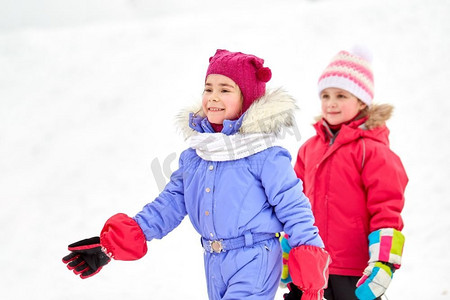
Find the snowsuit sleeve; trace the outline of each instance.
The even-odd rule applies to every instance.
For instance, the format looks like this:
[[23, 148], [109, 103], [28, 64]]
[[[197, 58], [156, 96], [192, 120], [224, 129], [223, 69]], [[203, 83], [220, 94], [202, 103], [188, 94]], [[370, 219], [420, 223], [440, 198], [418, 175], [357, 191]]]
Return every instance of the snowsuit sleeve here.
[[143, 231], [148, 242], [154, 238], [160, 239], [166, 235], [180, 224], [187, 213], [184, 200], [183, 169], [183, 155], [181, 155], [179, 162], [179, 169], [174, 172], [171, 176], [170, 181], [165, 188], [155, 200], [147, 205], [133, 218]]
[[120, 213], [113, 216], [107, 220], [100, 234], [101, 243], [104, 250], [109, 256], [117, 260], [134, 260], [139, 259], [147, 253], [147, 246], [146, 241], [150, 241], [154, 238], [162, 238], [172, 230], [179, 225], [182, 220], [187, 213], [184, 205], [183, 180], [183, 168], [180, 157], [180, 168], [172, 174], [170, 182], [166, 186], [163, 192], [152, 202], [148, 204], [133, 218], [128, 217], [126, 214]]
[[367, 146], [366, 156], [362, 172], [362, 177], [367, 195], [367, 206], [370, 217], [369, 231], [372, 232], [382, 228], [393, 228], [401, 231], [403, 227], [403, 222], [401, 216], [401, 212], [404, 205], [404, 193], [408, 180], [405, 170], [398, 156], [394, 153], [385, 145], [378, 143], [373, 143], [373, 147]]
[[287, 150], [281, 148], [277, 151], [271, 151], [265, 161], [261, 173], [261, 180], [270, 203], [273, 207], [278, 218], [284, 225], [284, 232], [290, 236], [289, 243], [291, 247], [296, 247], [300, 245], [309, 245], [323, 247], [323, 242], [319, 235], [317, 227], [314, 224], [314, 220], [309, 199], [304, 195], [301, 180], [298, 179], [291, 165], [291, 157]]

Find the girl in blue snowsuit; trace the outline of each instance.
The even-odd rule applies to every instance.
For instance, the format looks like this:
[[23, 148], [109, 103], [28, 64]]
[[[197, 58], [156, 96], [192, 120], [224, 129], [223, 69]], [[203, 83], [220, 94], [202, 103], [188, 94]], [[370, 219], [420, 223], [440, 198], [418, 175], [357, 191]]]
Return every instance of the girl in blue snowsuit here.
[[63, 258], [68, 267], [83, 278], [94, 275], [113, 258], [119, 260], [136, 260], [147, 253], [147, 242], [155, 238], [160, 239], [177, 227], [187, 214], [200, 237], [205, 251], [204, 262], [209, 299], [274, 299], [277, 290], [282, 268], [281, 249], [276, 234], [283, 231], [290, 236], [289, 241], [291, 247], [290, 262], [297, 265], [298, 274], [291, 274], [295, 283], [304, 291], [304, 299], [320, 299], [327, 284], [329, 259], [314, 223], [309, 201], [302, 192], [302, 184], [293, 171], [288, 151], [276, 145], [276, 137], [287, 127], [293, 126], [294, 120], [295, 101], [282, 90], [266, 91], [265, 83], [271, 79], [271, 70], [263, 65], [264, 60], [252, 55], [219, 49], [210, 59], [201, 106], [180, 115], [180, 124], [190, 147], [180, 155], [179, 168], [172, 175], [170, 181], [158, 197], [132, 218], [120, 213], [109, 218], [99, 236], [77, 242], [69, 246], [70, 254]]

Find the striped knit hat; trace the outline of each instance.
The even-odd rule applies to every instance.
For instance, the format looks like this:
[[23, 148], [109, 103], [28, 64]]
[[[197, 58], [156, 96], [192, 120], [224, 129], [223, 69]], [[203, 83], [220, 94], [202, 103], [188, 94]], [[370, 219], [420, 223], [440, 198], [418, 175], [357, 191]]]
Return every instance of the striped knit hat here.
[[374, 94], [374, 80], [371, 65], [372, 57], [370, 51], [362, 47], [355, 47], [350, 51], [341, 51], [335, 56], [319, 78], [318, 85], [319, 94], [325, 89], [330, 87], [339, 88], [348, 91], [369, 106], [371, 105]]

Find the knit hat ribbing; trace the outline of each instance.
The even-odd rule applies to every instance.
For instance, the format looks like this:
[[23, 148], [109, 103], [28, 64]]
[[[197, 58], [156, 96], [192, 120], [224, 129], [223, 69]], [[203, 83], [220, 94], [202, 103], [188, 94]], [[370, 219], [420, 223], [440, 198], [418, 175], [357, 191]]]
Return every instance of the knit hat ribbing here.
[[209, 61], [210, 63], [206, 73], [206, 77], [211, 74], [218, 74], [226, 76], [233, 80], [239, 87], [243, 96], [243, 101], [242, 114], [246, 111], [255, 100], [260, 98], [265, 94], [266, 84], [271, 78], [271, 70], [267, 67], [263, 67], [264, 60], [253, 55], [246, 54], [239, 52], [231, 52], [227, 50], [218, 49], [214, 56], [210, 57]]
[[371, 65], [371, 53], [363, 48], [358, 48], [354, 47], [351, 52], [345, 51], [341, 51], [335, 56], [319, 78], [318, 85], [318, 89], [319, 95], [325, 88], [340, 88], [349, 92], [369, 106], [371, 105], [374, 95], [374, 80]]

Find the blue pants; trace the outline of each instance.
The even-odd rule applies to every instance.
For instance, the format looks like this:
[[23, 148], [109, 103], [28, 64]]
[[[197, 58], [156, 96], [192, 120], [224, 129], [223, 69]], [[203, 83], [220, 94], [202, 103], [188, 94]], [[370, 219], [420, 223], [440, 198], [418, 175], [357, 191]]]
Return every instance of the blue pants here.
[[265, 300], [274, 299], [279, 285], [282, 265], [282, 254], [280, 244], [277, 238], [273, 238], [251, 246], [220, 253], [211, 253], [205, 252], [204, 260], [208, 291], [209, 300], [240, 300], [244, 299], [249, 300]]

